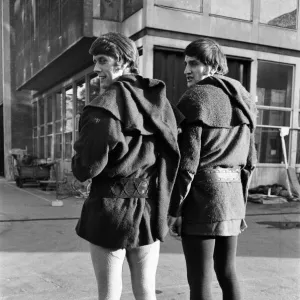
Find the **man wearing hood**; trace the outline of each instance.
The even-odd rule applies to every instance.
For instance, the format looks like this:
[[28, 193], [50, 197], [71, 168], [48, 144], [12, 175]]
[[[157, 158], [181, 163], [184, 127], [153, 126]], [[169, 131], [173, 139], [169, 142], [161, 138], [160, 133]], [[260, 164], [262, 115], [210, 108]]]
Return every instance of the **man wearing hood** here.
[[180, 156], [177, 141], [177, 122], [180, 122], [181, 114], [173, 109], [167, 98], [165, 85], [162, 81], [144, 78], [138, 74], [138, 52], [134, 42], [120, 33], [107, 33], [96, 39], [90, 49], [95, 65], [94, 71], [99, 75], [102, 94], [85, 107], [80, 119], [79, 130], [79, 137], [74, 146], [76, 153], [72, 160], [72, 169], [75, 176], [81, 181], [92, 179], [90, 195], [84, 204], [76, 229], [78, 235], [89, 242], [91, 255], [98, 286], [98, 299], [119, 300], [122, 292], [122, 267], [126, 256], [131, 273], [133, 292], [136, 299], [145, 300], [155, 300], [155, 277], [159, 254], [160, 241], [163, 241], [168, 231], [167, 218], [169, 203], [179, 164]]
[[210, 39], [204, 38], [190, 43], [185, 50], [185, 73], [187, 80], [188, 89], [181, 98], [177, 107], [185, 117], [182, 127], [182, 132], [179, 140], [181, 159], [178, 175], [172, 195], [169, 212], [169, 224], [172, 232], [181, 236], [186, 261], [188, 282], [190, 287], [190, 300], [213, 300], [211, 289], [213, 266], [223, 293], [223, 299], [230, 300], [242, 300], [235, 267], [235, 263], [238, 235], [246, 228], [245, 217], [245, 212], [249, 180], [256, 162], [256, 153], [254, 145], [254, 133], [256, 118], [256, 108], [251, 96], [238, 81], [222, 76], [228, 72], [226, 58], [218, 43]]

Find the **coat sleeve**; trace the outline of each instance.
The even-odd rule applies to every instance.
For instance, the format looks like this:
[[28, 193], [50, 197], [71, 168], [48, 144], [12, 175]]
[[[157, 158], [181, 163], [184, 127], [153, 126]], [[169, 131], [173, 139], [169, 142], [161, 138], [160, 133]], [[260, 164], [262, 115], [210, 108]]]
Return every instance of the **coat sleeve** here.
[[189, 192], [191, 185], [198, 168], [200, 161], [200, 156], [202, 127], [198, 124], [190, 124], [183, 126], [183, 130], [179, 139], [179, 144], [181, 155], [181, 160], [179, 169], [178, 173], [172, 193], [169, 211], [170, 216], [176, 217], [181, 215], [181, 209], [183, 202], [187, 196]]
[[108, 163], [109, 155], [110, 151], [116, 148], [119, 143], [124, 144], [124, 137], [121, 130], [121, 126], [120, 122], [101, 109], [93, 108], [86, 108], [81, 116], [79, 126], [79, 137], [74, 146], [75, 154], [72, 159], [72, 170], [75, 177], [82, 182], [95, 177], [100, 174]]

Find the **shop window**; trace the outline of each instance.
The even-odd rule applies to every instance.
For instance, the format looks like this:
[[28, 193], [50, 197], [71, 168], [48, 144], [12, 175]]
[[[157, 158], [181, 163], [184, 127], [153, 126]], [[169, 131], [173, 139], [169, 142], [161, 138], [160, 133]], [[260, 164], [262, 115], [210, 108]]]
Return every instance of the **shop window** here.
[[[256, 133], [256, 139], [258, 151], [259, 163], [281, 163], [283, 158], [281, 148], [279, 128], [283, 126], [290, 127], [291, 121], [291, 115], [292, 109], [291, 105], [292, 101], [292, 88], [293, 66], [263, 61], [258, 61], [257, 94], [257, 102], [258, 114], [257, 121], [258, 127]], [[287, 141], [288, 144], [288, 137], [286, 137]]]
[[78, 137], [78, 133], [79, 123], [80, 116], [86, 103], [86, 84], [84, 80], [79, 81], [81, 82], [76, 83], [76, 108], [75, 127], [75, 139], [79, 138]]
[[252, 20], [252, 0], [211, 0], [211, 14], [223, 16], [233, 18], [245, 20]]
[[97, 74], [93, 73], [95, 74], [91, 74], [89, 78], [89, 95], [88, 102], [90, 102], [100, 94], [100, 80]]
[[57, 91], [54, 95], [55, 99], [54, 104], [54, 110], [55, 114], [54, 119], [55, 120], [54, 125], [55, 129], [54, 136], [55, 136], [54, 141], [54, 158], [62, 158], [62, 93]]
[[297, 0], [286, 0], [282, 1], [274, 0], [261, 0], [260, 7], [260, 22], [268, 25], [291, 29], [297, 29], [297, 11], [298, 7]]
[[64, 109], [63, 108], [64, 114], [64, 122], [63, 126], [64, 130], [64, 158], [69, 160], [72, 156], [72, 142], [73, 122], [73, 87], [68, 87], [65, 92], [65, 96]]

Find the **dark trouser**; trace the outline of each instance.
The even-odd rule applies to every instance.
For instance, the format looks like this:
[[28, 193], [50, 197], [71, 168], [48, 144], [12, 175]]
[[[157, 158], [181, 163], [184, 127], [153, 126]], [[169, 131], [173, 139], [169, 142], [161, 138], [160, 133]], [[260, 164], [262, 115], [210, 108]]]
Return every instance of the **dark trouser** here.
[[213, 266], [217, 276], [217, 278], [223, 293], [223, 300], [241, 300], [241, 294], [236, 273], [236, 264], [235, 260], [236, 256], [237, 240], [237, 236], [222, 237], [191, 236], [182, 236], [182, 241], [184, 253], [186, 261], [188, 282], [190, 287], [190, 300], [213, 300], [211, 289]]

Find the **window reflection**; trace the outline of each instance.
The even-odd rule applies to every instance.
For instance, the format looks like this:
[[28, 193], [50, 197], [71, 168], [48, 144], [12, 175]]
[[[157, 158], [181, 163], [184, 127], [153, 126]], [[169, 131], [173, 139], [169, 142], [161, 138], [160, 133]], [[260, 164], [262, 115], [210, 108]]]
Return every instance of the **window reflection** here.
[[291, 107], [292, 86], [293, 66], [262, 61], [258, 61], [258, 67], [257, 90], [257, 96], [258, 100], [257, 105], [273, 106], [280, 107]]
[[257, 128], [256, 139], [258, 147], [258, 155], [260, 163], [280, 163], [282, 159], [281, 146], [279, 134], [279, 130], [271, 127], [274, 126], [290, 126], [291, 116], [291, 108], [293, 73], [293, 66], [263, 61], [258, 61], [257, 92], [258, 117], [257, 121], [258, 125], [264, 125], [270, 128]]
[[73, 112], [73, 88], [67, 88], [65, 94], [65, 113], [65, 118], [72, 118]]
[[65, 115], [63, 127], [64, 129], [64, 156], [65, 160], [66, 158], [68, 159], [72, 157], [72, 143], [73, 123], [73, 88], [71, 87], [66, 89], [65, 96], [66, 97], [65, 104]]
[[[279, 163], [283, 162], [283, 158], [281, 140], [280, 136], [279, 129], [271, 128], [257, 128], [255, 132], [255, 143], [258, 154], [258, 159], [260, 163]], [[286, 146], [288, 150], [289, 144], [288, 135], [286, 138], [285, 136]]]
[[291, 29], [296, 29], [297, 19], [297, 0], [286, 0], [282, 1], [276, 0], [261, 0], [260, 8], [260, 22], [265, 24]]
[[290, 112], [286, 111], [268, 110], [259, 109], [258, 119], [257, 124], [260, 125], [280, 126], [290, 126]]
[[211, 13], [217, 15], [223, 16], [240, 19], [247, 20], [252, 20], [252, 0], [211, 0]]

